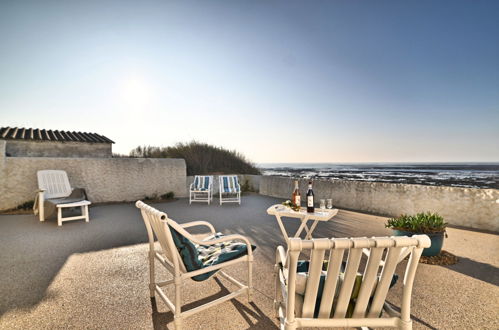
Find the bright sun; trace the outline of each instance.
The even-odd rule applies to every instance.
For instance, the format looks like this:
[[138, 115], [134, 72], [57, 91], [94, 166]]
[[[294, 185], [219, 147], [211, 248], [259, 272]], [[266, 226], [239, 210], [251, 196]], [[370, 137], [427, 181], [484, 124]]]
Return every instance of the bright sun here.
[[124, 80], [122, 86], [120, 90], [121, 97], [128, 105], [135, 106], [142, 106], [147, 105], [150, 101], [152, 95], [150, 86], [145, 79], [139, 77], [133, 76], [135, 77], [129, 77]]

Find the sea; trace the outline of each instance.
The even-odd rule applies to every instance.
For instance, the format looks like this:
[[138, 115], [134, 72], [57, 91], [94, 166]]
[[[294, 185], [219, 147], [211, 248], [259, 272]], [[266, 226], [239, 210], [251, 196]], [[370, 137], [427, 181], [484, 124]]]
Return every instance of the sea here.
[[264, 175], [268, 175], [300, 178], [361, 181], [414, 184], [436, 186], [445, 186], [490, 189], [488, 188], [499, 189], [499, 162], [495, 163], [264, 163], [258, 165]]

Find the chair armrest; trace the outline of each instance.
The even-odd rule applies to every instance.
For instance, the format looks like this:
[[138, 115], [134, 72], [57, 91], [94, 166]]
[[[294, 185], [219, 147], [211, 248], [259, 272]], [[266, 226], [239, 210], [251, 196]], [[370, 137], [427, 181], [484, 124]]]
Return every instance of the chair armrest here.
[[276, 264], [281, 264], [283, 268], [287, 267], [287, 262], [286, 264], [287, 259], [286, 252], [283, 246], [278, 246], [276, 252]]
[[216, 232], [214, 227], [209, 222], [203, 221], [193, 221], [191, 222], [182, 224], [178, 224], [183, 228], [187, 228], [197, 226], [205, 226], [209, 228], [211, 233], [211, 234], [215, 234]]
[[224, 236], [218, 239], [203, 241], [196, 239], [193, 237], [189, 238], [195, 243], [201, 245], [212, 245], [228, 241], [239, 240], [244, 241], [246, 244], [248, 248], [248, 256], [252, 257], [252, 251], [251, 244], [247, 238], [245, 236], [237, 234], [234, 234], [230, 235]]

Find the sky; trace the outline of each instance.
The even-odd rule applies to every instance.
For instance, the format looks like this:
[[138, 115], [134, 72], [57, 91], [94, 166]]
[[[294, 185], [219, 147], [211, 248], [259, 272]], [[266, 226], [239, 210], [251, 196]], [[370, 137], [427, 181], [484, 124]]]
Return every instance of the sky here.
[[91, 132], [104, 135], [115, 141], [113, 152], [126, 154], [139, 145], [167, 146], [194, 140], [239, 151], [255, 163], [286, 162], [420, 162], [499, 161], [499, 1], [262, 1], [2, 1], [0, 5], [0, 126], [25, 127]]

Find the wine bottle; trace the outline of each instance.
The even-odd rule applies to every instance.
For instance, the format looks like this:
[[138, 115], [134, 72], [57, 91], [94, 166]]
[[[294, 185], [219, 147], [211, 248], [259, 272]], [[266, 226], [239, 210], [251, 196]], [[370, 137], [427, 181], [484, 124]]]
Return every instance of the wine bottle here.
[[307, 212], [309, 213], [313, 213], [314, 211], [314, 195], [312, 187], [312, 181], [309, 181], [308, 188], [308, 190], [306, 194], [307, 198]]
[[299, 207], [301, 206], [301, 196], [299, 191], [298, 180], [295, 180], [295, 187], [292, 194], [292, 200], [293, 204]]

